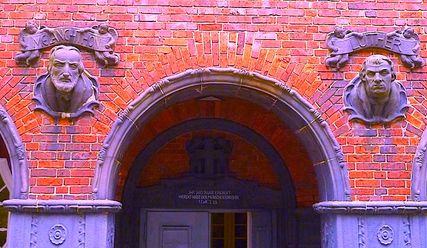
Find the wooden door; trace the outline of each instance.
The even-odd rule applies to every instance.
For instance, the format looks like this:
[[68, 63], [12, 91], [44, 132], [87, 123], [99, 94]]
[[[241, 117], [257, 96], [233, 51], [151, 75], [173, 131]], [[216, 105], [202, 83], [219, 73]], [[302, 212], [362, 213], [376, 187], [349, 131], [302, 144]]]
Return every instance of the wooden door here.
[[153, 248], [199, 248], [204, 247], [208, 248], [210, 239], [209, 230], [209, 212], [185, 212], [175, 211], [167, 212], [149, 211], [147, 214], [147, 219], [146, 238], [147, 242], [146, 247]]
[[248, 248], [271, 248], [273, 243], [272, 226], [272, 213], [269, 211], [255, 211], [250, 213], [251, 216], [250, 219], [251, 220], [250, 227], [251, 244]]

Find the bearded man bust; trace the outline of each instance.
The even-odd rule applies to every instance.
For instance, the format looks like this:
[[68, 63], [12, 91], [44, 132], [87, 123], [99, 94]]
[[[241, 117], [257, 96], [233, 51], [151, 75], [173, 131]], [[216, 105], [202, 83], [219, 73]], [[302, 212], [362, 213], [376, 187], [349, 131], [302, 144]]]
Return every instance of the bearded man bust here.
[[357, 77], [352, 80], [345, 90], [344, 97], [344, 111], [348, 111], [350, 115], [349, 120], [359, 120], [368, 123], [387, 123], [399, 118], [403, 118], [405, 113], [409, 106], [407, 100], [406, 91], [400, 82], [396, 80], [396, 75], [393, 68], [393, 63], [388, 57], [381, 55], [372, 55], [367, 58], [362, 65], [362, 69]]
[[36, 82], [35, 88], [34, 99], [37, 103], [36, 108], [44, 111], [55, 118], [75, 118], [86, 112], [93, 113], [93, 108], [99, 105], [98, 98], [98, 84], [95, 78], [90, 75], [84, 68], [80, 51], [76, 47], [60, 45], [53, 48], [50, 53], [47, 73], [39, 77]]

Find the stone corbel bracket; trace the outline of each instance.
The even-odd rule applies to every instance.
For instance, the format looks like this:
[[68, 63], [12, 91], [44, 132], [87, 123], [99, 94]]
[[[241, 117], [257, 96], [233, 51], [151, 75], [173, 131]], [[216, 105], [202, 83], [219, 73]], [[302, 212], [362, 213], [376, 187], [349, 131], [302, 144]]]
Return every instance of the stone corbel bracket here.
[[84, 48], [93, 52], [97, 61], [104, 66], [108, 66], [117, 65], [119, 61], [119, 55], [113, 51], [118, 37], [118, 33], [115, 29], [110, 27], [105, 23], [88, 28], [66, 27], [61, 27], [51, 28], [44, 26], [40, 26], [34, 21], [32, 20], [27, 23], [25, 27], [20, 33], [19, 40], [21, 47], [21, 53], [17, 54], [15, 59], [18, 64], [25, 64], [29, 66], [33, 65], [41, 56], [41, 50], [53, 47], [59, 45], [70, 45]]
[[364, 49], [373, 48], [378, 48], [387, 50], [399, 54], [402, 62], [407, 67], [412, 69], [421, 67], [425, 65], [424, 60], [419, 55], [420, 45], [420, 41], [418, 36], [412, 28], [407, 28], [402, 31], [398, 30], [387, 33], [381, 32], [368, 32], [360, 33], [349, 30], [342, 27], [336, 27], [334, 31], [328, 34], [326, 42], [327, 47], [331, 51], [330, 56], [326, 58], [325, 63], [328, 67], [340, 69], [348, 62], [350, 53]]

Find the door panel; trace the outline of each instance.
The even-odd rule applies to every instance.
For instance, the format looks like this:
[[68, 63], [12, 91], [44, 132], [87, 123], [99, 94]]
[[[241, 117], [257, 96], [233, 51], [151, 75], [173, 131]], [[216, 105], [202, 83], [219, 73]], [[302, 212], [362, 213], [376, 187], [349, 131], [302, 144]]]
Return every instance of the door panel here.
[[271, 212], [262, 212], [254, 211], [256, 212], [251, 212], [251, 228], [252, 244], [251, 248], [271, 248], [272, 246], [272, 219]]
[[180, 211], [164, 212], [151, 211], [147, 213], [147, 243], [146, 247], [153, 248], [192, 248], [209, 247], [209, 242], [210, 238], [209, 233], [209, 212], [178, 212]]
[[163, 226], [161, 229], [161, 233], [160, 237], [162, 246], [160, 247], [165, 248], [190, 248], [191, 246], [191, 228], [188, 226]]

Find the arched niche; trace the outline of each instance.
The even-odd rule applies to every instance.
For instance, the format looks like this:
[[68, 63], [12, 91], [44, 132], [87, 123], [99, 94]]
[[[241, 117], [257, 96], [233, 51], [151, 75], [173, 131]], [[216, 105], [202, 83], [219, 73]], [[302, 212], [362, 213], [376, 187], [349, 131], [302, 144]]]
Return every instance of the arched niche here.
[[274, 112], [294, 132], [304, 145], [309, 154], [316, 173], [321, 201], [341, 201], [350, 200], [350, 193], [348, 171], [344, 161], [342, 152], [326, 121], [322, 119], [320, 113], [309, 103], [296, 92], [285, 85], [281, 82], [256, 73], [230, 68], [206, 68], [204, 69], [190, 70], [164, 79], [153, 85], [129, 105], [119, 116], [105, 140], [98, 159], [93, 187], [93, 191], [95, 199], [113, 199], [115, 191], [118, 168], [123, 155], [139, 129], [158, 112], [165, 107], [181, 101], [194, 98], [214, 96], [218, 97], [225, 96], [231, 96], [241, 98], [258, 104]]
[[28, 197], [28, 167], [26, 158], [25, 149], [23, 145], [19, 135], [15, 127], [11, 118], [6, 111], [1, 105], [0, 107], [0, 135], [3, 140], [7, 150], [9, 157], [9, 161], [12, 174], [12, 188], [10, 192], [10, 198], [15, 199], [23, 199]]

